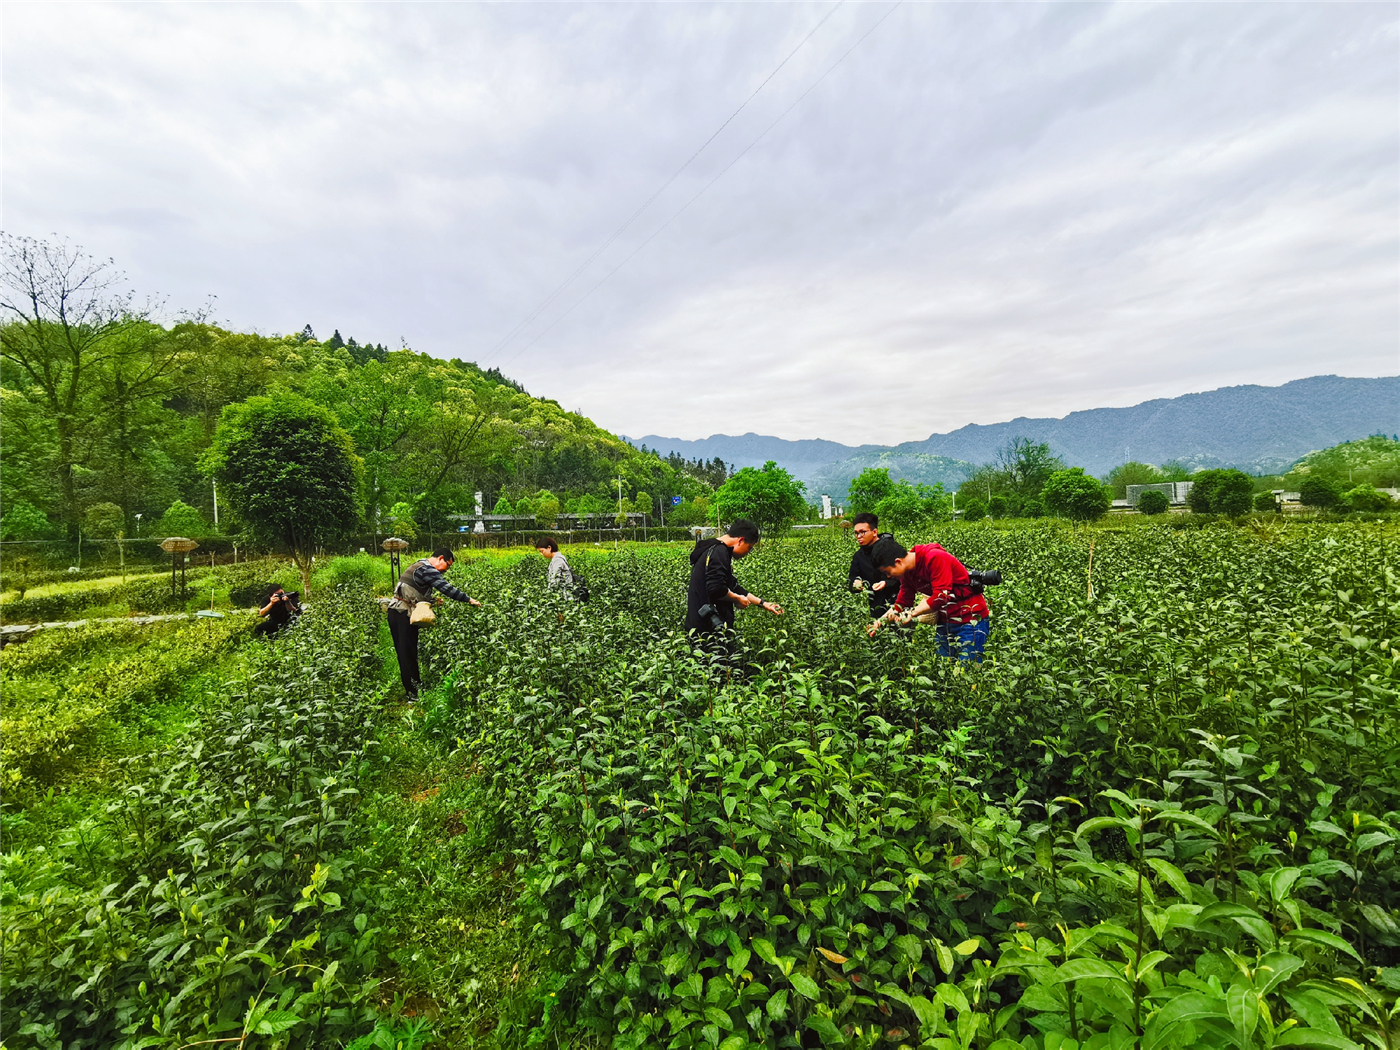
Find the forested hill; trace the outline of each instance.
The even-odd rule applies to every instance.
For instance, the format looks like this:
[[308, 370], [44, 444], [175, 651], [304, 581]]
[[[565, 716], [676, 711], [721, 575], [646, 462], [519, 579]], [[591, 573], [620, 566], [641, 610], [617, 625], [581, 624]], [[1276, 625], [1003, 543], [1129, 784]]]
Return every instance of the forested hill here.
[[[294, 336], [263, 336], [192, 322], [163, 326], [111, 310], [99, 325], [65, 331], [62, 320], [44, 314], [1, 325], [0, 386], [4, 397], [0, 436], [0, 526], [6, 539], [42, 539], [123, 531], [125, 535], [206, 534], [213, 529], [213, 489], [202, 462], [225, 408], [262, 395], [295, 395], [329, 409], [353, 442], [363, 486], [358, 496], [365, 532], [450, 527], [449, 515], [473, 510], [475, 491], [484, 492], [488, 512], [533, 515], [546, 522], [559, 512], [652, 511], [663, 501], [677, 524], [706, 518], [707, 497], [724, 478], [723, 468], [643, 453], [552, 400], [532, 396], [502, 374], [473, 364], [341, 339], [318, 340], [309, 327]], [[237, 527], [223, 506], [222, 530]]]
[[944, 472], [957, 463], [987, 463], [1014, 437], [1049, 443], [1059, 457], [1101, 476], [1127, 458], [1156, 464], [1172, 460], [1198, 467], [1229, 466], [1260, 473], [1279, 472], [1308, 452], [1376, 433], [1400, 434], [1400, 377], [1356, 378], [1317, 376], [1274, 387], [1246, 385], [1150, 401], [1126, 408], [1102, 408], [1072, 413], [1062, 418], [1019, 418], [996, 424], [975, 424], [896, 446], [851, 446], [820, 440], [792, 441], [752, 434], [735, 437], [717, 435], [692, 442], [651, 435], [629, 441], [666, 453], [720, 458], [734, 466], [758, 465], [770, 458], [826, 492], [868, 467], [898, 463], [915, 472]]

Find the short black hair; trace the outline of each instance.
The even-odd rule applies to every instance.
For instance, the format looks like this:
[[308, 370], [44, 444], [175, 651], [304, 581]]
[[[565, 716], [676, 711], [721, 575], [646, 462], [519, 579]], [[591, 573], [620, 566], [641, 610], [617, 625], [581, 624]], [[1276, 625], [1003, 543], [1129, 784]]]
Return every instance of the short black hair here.
[[536, 549], [548, 549], [557, 553], [559, 549], [558, 541], [553, 537], [540, 537], [535, 541], [534, 545]]
[[867, 524], [873, 529], [878, 530], [878, 517], [875, 513], [869, 512], [863, 512], [854, 516], [852, 520], [852, 524]]
[[906, 556], [907, 550], [892, 537], [885, 537], [876, 542], [871, 551], [871, 559], [876, 568], [883, 570], [890, 567], [898, 560]]
[[435, 558], [442, 558], [450, 562], [455, 562], [455, 554], [450, 548], [446, 547], [434, 549], [432, 556]]
[[266, 586], [264, 597], [264, 604], [268, 601], [279, 591], [283, 589], [281, 584], [271, 583]]
[[760, 537], [760, 531], [757, 525], [748, 519], [742, 518], [732, 521], [725, 531], [728, 536], [746, 541], [751, 545], [758, 544]]

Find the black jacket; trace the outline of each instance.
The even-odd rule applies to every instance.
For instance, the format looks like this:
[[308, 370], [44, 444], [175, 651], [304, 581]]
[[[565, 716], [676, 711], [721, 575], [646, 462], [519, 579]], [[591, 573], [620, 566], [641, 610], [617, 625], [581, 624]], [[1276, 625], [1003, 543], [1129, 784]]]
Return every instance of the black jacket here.
[[729, 547], [713, 538], [698, 541], [690, 556], [692, 568], [687, 595], [687, 612], [685, 626], [687, 630], [709, 631], [713, 628], [708, 621], [700, 618], [698, 610], [706, 604], [714, 606], [724, 624], [731, 627], [735, 620], [735, 605], [728, 596], [728, 592], [746, 596], [749, 592], [734, 578], [732, 566], [733, 555]]
[[[888, 577], [873, 564], [872, 553], [876, 544], [873, 543], [867, 547], [858, 546], [853, 556], [849, 574], [848, 587], [852, 587], [858, 579], [865, 582], [865, 592], [872, 616], [882, 615], [893, 603], [899, 591], [899, 582]], [[885, 582], [885, 587], [878, 591], [872, 590], [872, 585], [879, 582]], [[891, 533], [879, 532], [878, 539], [893, 538]]]

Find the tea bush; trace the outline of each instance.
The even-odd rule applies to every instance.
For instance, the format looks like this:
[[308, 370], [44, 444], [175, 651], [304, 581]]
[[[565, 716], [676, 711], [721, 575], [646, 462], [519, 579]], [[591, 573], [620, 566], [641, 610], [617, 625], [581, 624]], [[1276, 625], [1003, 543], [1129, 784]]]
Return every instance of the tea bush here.
[[0, 688], [4, 693], [4, 708], [0, 720], [0, 777], [10, 785], [26, 774], [42, 778], [44, 769], [63, 757], [79, 736], [102, 718], [119, 714], [123, 708], [177, 692], [179, 684], [250, 634], [252, 618], [246, 615], [218, 619], [200, 619], [173, 625], [95, 624], [73, 629], [44, 631], [23, 644], [0, 649]]
[[939, 660], [923, 630], [864, 637], [865, 602], [842, 588], [850, 548], [838, 540], [769, 545], [739, 568], [746, 585], [787, 608], [787, 617], [741, 616], [742, 657], [730, 668], [699, 660], [682, 635], [685, 550], [632, 552], [587, 563], [592, 602], [540, 601], [540, 563], [474, 564], [463, 570], [487, 609], [444, 614], [428, 641], [430, 672], [444, 679], [427, 724], [479, 767], [487, 826], [523, 868], [533, 965], [548, 974], [526, 1043], [575, 1030], [616, 1046], [891, 1045], [1053, 1050], [1129, 1046], [1392, 1046], [1400, 962], [1396, 617], [1400, 588], [1381, 528], [1320, 526], [1073, 531], [1053, 521], [1007, 530], [948, 525], [935, 534], [969, 566], [1001, 569], [988, 661], [978, 667]]
[[[136, 758], [106, 812], [80, 822], [53, 849], [13, 851], [0, 855], [0, 905], [3, 909], [0, 1022], [8, 1045], [50, 1048], [136, 1047], [236, 1044], [244, 1046], [336, 1046], [374, 1027], [380, 935], [377, 879], [353, 863], [351, 820], [372, 761], [376, 715], [382, 697], [375, 644], [381, 614], [362, 588], [323, 592], [299, 623], [270, 645], [249, 646], [240, 674], [200, 714], [199, 727], [172, 752]], [[36, 672], [48, 656], [35, 648], [26, 657]]]

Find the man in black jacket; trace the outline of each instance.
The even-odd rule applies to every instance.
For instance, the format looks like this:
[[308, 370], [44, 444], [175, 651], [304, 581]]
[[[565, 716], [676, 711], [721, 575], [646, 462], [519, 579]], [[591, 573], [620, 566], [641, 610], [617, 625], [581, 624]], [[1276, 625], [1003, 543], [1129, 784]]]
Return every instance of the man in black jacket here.
[[775, 603], [766, 602], [746, 590], [733, 576], [732, 559], [745, 557], [757, 544], [760, 538], [758, 527], [746, 519], [737, 519], [728, 528], [725, 534], [715, 539], [699, 540], [691, 554], [692, 569], [687, 596], [686, 629], [705, 641], [721, 640], [735, 621], [735, 609], [756, 604], [777, 616], [782, 614], [782, 608]]
[[873, 562], [872, 552], [878, 540], [886, 538], [893, 539], [892, 534], [878, 532], [878, 517], [873, 513], [860, 513], [853, 520], [853, 532], [858, 545], [852, 559], [848, 583], [852, 590], [866, 593], [872, 618], [879, 619], [894, 601], [899, 589]]
[[449, 547], [434, 550], [431, 557], [414, 562], [403, 573], [394, 590], [393, 600], [388, 607], [388, 621], [406, 698], [410, 703], [416, 699], [420, 683], [418, 655], [418, 637], [422, 627], [412, 623], [410, 617], [415, 604], [432, 600], [434, 590], [453, 600], [477, 606], [481, 604], [448, 582], [443, 575], [456, 559]]

